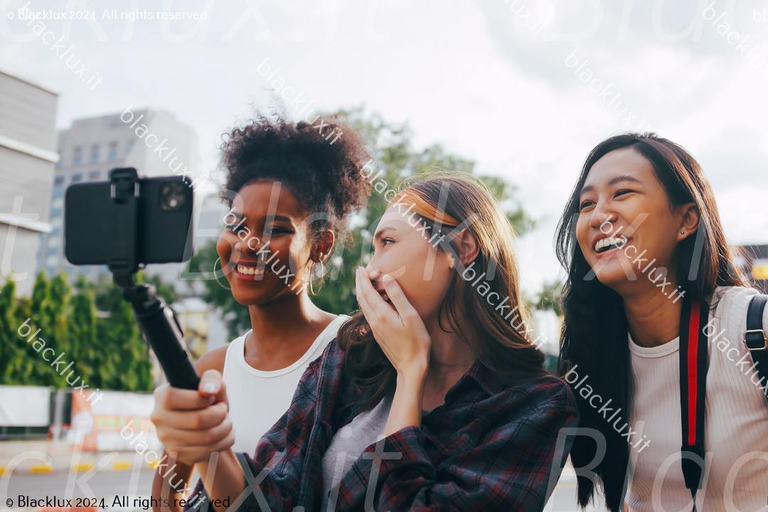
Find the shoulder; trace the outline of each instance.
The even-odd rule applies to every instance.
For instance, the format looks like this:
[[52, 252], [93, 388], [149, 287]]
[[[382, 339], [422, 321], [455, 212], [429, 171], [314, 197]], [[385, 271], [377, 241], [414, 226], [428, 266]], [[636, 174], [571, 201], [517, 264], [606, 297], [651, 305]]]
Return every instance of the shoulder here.
[[208, 370], [213, 369], [223, 373], [224, 366], [228, 345], [226, 345], [212, 350], [206, 353], [198, 359], [195, 365], [195, 367], [199, 375]]
[[542, 414], [563, 418], [567, 422], [575, 421], [578, 417], [578, 410], [576, 400], [572, 390], [564, 380], [553, 375], [548, 374], [540, 377], [531, 379], [511, 387], [503, 392], [507, 400], [518, 405], [513, 409], [524, 410], [533, 415]]
[[[754, 296], [758, 295], [760, 292], [752, 288], [737, 286], [730, 286], [728, 287], [718, 287], [714, 293], [711, 302], [711, 307], [714, 316], [724, 323], [725, 329], [734, 329], [738, 330], [743, 329], [746, 324], [746, 316], [749, 305]], [[764, 325], [768, 318], [768, 307], [764, 312]]]
[[310, 362], [304, 374], [306, 376], [309, 374], [319, 374], [321, 366], [325, 366], [333, 368], [341, 367], [343, 365], [345, 353], [338, 344], [335, 334], [324, 349], [321, 355]]

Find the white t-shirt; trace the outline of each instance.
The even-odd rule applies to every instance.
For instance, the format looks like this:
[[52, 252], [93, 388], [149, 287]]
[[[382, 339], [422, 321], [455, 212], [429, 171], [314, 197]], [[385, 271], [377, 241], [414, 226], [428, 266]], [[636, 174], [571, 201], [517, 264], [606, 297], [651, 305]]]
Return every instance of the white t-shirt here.
[[[707, 453], [707, 472], [703, 486], [697, 493], [697, 511], [768, 511], [768, 402], [758, 386], [760, 376], [754, 376], [753, 361], [742, 341], [746, 325], [747, 306], [755, 290], [739, 287], [719, 287], [710, 303], [717, 307], [709, 316], [709, 364], [706, 385], [705, 449]], [[643, 347], [636, 344], [630, 336], [631, 365], [634, 382], [634, 395], [631, 406], [630, 424], [640, 438], [646, 435], [651, 444], [641, 450], [630, 448], [630, 457], [634, 460], [635, 470], [629, 484], [627, 502], [631, 511], [651, 511], [655, 512], [691, 510], [691, 493], [685, 486], [681, 467], [680, 450], [682, 444], [680, 398], [679, 338], [655, 347]], [[764, 328], [768, 329], [768, 307], [764, 319]]]
[[226, 385], [229, 404], [229, 414], [233, 424], [235, 440], [232, 450], [253, 455], [259, 440], [277, 421], [288, 409], [299, 381], [309, 364], [322, 354], [328, 343], [336, 337], [338, 329], [349, 317], [341, 314], [325, 328], [305, 353], [295, 362], [288, 367], [272, 371], [263, 371], [253, 368], [244, 359], [244, 341], [250, 331], [232, 341], [227, 349], [224, 366], [223, 379]]

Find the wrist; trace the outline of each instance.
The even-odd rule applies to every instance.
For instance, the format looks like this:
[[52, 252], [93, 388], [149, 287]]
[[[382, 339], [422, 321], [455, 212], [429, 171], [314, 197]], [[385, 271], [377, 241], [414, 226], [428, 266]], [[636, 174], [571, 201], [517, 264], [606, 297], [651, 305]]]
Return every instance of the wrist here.
[[397, 371], [397, 381], [398, 385], [415, 386], [422, 386], [426, 377], [428, 364], [424, 363], [415, 363]]

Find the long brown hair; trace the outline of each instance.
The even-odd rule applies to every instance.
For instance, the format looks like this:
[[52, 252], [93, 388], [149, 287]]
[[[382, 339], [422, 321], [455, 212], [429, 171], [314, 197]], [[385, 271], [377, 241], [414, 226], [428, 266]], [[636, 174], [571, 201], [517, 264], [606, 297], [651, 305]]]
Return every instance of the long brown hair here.
[[[457, 332], [472, 348], [482, 364], [505, 380], [514, 382], [547, 374], [543, 368], [544, 355], [531, 341], [526, 328], [527, 311], [520, 295], [517, 264], [513, 250], [514, 234], [509, 221], [491, 194], [485, 187], [469, 178], [455, 174], [430, 178], [411, 184], [397, 195], [393, 201], [408, 206], [408, 196], [420, 206], [411, 214], [417, 216], [434, 231], [448, 232], [460, 225], [454, 219], [474, 219], [465, 226], [477, 240], [479, 252], [475, 260], [463, 268], [458, 260], [455, 247], [450, 241], [439, 246], [436, 250], [453, 251], [457, 264], [438, 314], [439, 327], [446, 332]], [[358, 312], [339, 329], [337, 340], [341, 348], [346, 351], [345, 370], [359, 393], [364, 408], [371, 407], [394, 388], [396, 380], [395, 370], [375, 340], [364, 316]], [[511, 322], [500, 314], [486, 297], [494, 292], [516, 315]], [[464, 334], [456, 316], [458, 309], [479, 335], [476, 339], [468, 339]], [[486, 275], [477, 289], [462, 277], [464, 269], [473, 268], [476, 276]], [[478, 290], [484, 284], [489, 288], [481, 295]]]

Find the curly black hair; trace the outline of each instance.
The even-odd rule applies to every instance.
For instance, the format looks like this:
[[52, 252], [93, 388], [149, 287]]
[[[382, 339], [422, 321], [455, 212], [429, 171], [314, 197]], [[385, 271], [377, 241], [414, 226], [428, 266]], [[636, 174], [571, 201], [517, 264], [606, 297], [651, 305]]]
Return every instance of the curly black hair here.
[[361, 174], [361, 169], [371, 157], [361, 136], [344, 124], [334, 119], [318, 117], [311, 123], [303, 121], [296, 123], [288, 121], [281, 115], [268, 116], [259, 113], [245, 125], [236, 127], [225, 136], [221, 146], [222, 164], [227, 170], [226, 187], [221, 196], [232, 205], [228, 193], [237, 192], [249, 182], [261, 179], [275, 179], [290, 189], [310, 214], [323, 212], [327, 215], [311, 224], [310, 229], [315, 236], [327, 229], [334, 229], [340, 239], [346, 230], [345, 215], [364, 207], [371, 190], [371, 183]]

